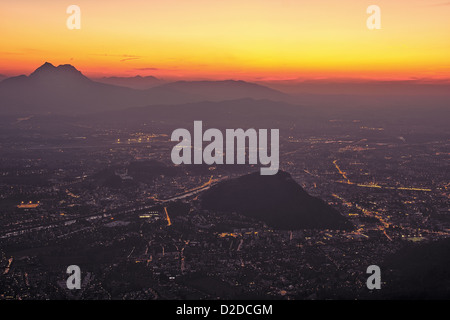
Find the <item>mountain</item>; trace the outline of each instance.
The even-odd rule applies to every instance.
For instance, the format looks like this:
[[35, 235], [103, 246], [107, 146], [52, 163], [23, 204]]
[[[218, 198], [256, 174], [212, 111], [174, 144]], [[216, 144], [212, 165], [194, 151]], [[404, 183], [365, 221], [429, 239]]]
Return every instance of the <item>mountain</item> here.
[[[263, 86], [240, 81], [213, 81], [191, 82], [177, 82], [161, 85], [145, 90], [141, 90], [110, 84], [93, 81], [85, 76], [73, 66], [67, 64], [56, 66], [46, 62], [28, 76], [23, 75], [6, 79], [0, 82], [0, 114], [41, 114], [45, 113], [66, 114], [82, 114], [160, 104], [161, 105], [190, 103], [208, 100], [215, 101], [234, 99], [243, 97], [256, 99], [266, 97], [270, 97], [276, 100], [287, 96], [280, 92]], [[153, 81], [149, 78], [142, 79], [138, 78], [134, 81]], [[116, 79], [112, 81], [120, 82], [125, 80]]]
[[144, 105], [146, 101], [140, 91], [134, 90], [127, 88], [104, 84], [92, 81], [71, 65], [61, 65], [57, 67], [47, 62], [28, 76], [23, 75], [6, 79], [0, 82], [0, 112], [4, 114], [19, 113], [82, 113], [89, 112], [93, 110], [105, 110], [119, 108], [129, 106]]
[[74, 81], [72, 82], [81, 81], [89, 81], [89, 79], [83, 75], [83, 74], [70, 64], [60, 65], [56, 68], [52, 63], [46, 62], [32, 73], [30, 74], [29, 79], [39, 81], [47, 82], [53, 85], [57, 85], [59, 83], [67, 81]]
[[289, 174], [281, 170], [274, 176], [262, 176], [258, 172], [221, 182], [203, 193], [201, 197], [201, 207], [208, 210], [228, 213], [235, 212], [264, 222], [273, 228], [289, 230], [300, 229], [352, 229], [353, 227], [350, 222], [322, 200], [311, 196], [297, 184]]
[[[86, 116], [85, 122], [93, 121], [107, 125], [120, 126], [139, 126], [151, 124], [154, 128], [158, 123], [163, 124], [167, 127], [172, 127], [177, 128], [181, 127], [192, 126], [194, 120], [202, 120], [205, 126], [223, 128], [236, 128], [243, 127], [248, 128], [252, 127], [267, 128], [276, 126], [281, 122], [286, 123], [301, 119], [307, 121], [315, 111], [308, 110], [306, 115], [305, 108], [295, 105], [283, 102], [277, 102], [269, 100], [257, 100], [249, 98], [230, 100], [214, 102], [212, 101], [206, 101], [187, 103], [176, 105], [155, 105], [143, 107], [130, 108], [125, 110], [118, 110], [110, 112], [102, 112], [98, 114]], [[305, 126], [310, 125], [307, 122]]]
[[134, 77], [105, 77], [94, 79], [96, 81], [103, 83], [132, 88], [137, 89], [143, 90], [147, 89], [164, 84], [165, 81], [152, 76], [147, 76], [143, 77], [138, 75]]
[[294, 95], [303, 95], [307, 94], [312, 95], [342, 95], [387, 96], [385, 95], [394, 96], [450, 96], [450, 81], [447, 79], [440, 80], [424, 79], [398, 80], [374, 80], [352, 79], [338, 79], [294, 80], [260, 81], [256, 83]]
[[194, 94], [203, 98], [202, 100], [217, 101], [243, 99], [241, 98], [265, 99], [269, 99], [277, 101], [285, 101], [289, 99], [288, 95], [279, 91], [260, 85], [253, 83], [243, 81], [227, 80], [222, 81], [179, 81], [166, 84], [160, 87], [174, 89], [180, 92]]

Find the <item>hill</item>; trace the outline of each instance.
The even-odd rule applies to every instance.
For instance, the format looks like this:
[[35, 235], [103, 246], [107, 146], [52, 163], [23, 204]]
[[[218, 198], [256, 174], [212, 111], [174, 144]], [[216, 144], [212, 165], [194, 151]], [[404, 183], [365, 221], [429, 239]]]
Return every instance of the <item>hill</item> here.
[[450, 296], [450, 275], [448, 268], [450, 261], [450, 238], [448, 238], [421, 244], [412, 243], [387, 257], [381, 269], [387, 271], [382, 279], [386, 284], [375, 297], [385, 299], [443, 299], [447, 300]]
[[281, 171], [272, 176], [262, 176], [258, 172], [222, 182], [203, 193], [201, 197], [202, 208], [219, 212], [235, 212], [264, 222], [273, 228], [289, 230], [298, 229], [351, 229], [352, 225], [337, 211], [320, 199], [310, 196], [301, 186], [296, 183], [288, 173]]

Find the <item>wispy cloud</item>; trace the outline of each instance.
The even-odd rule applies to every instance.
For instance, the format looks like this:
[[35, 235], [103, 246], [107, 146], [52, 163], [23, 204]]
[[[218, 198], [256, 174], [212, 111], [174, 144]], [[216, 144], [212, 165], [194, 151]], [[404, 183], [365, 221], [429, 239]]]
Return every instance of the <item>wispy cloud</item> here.
[[139, 57], [126, 57], [128, 58], [124, 58], [119, 61], [122, 62], [123, 62], [131, 60], [136, 60], [141, 58]]
[[113, 57], [122, 58], [118, 61], [123, 62], [131, 60], [141, 59], [142, 57], [137, 55], [121, 54], [108, 54], [104, 53], [102, 54], [96, 53], [92, 53], [94, 54], [89, 54], [95, 56], [109, 57]]
[[136, 68], [132, 70], [143, 71], [157, 71], [161, 70], [161, 69], [153, 67], [146, 67], [142, 68]]

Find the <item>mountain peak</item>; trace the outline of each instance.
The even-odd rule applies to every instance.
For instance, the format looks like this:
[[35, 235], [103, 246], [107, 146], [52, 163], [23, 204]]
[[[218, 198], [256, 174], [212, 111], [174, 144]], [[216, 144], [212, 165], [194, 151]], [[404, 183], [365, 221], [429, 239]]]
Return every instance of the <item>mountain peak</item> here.
[[52, 63], [46, 62], [45, 63], [36, 69], [32, 74], [39, 73], [39, 72], [43, 72], [51, 70], [54, 70], [56, 68]]
[[79, 72], [75, 67], [69, 64], [62, 64], [64, 65], [60, 65], [56, 68], [59, 69], [69, 71], [74, 71]]
[[59, 79], [62, 77], [67, 77], [88, 79], [84, 75], [73, 66], [69, 64], [60, 65], [56, 68], [51, 62], [46, 62], [38, 68], [32, 73], [30, 74], [29, 78], [45, 78], [47, 79], [51, 78], [55, 78]]

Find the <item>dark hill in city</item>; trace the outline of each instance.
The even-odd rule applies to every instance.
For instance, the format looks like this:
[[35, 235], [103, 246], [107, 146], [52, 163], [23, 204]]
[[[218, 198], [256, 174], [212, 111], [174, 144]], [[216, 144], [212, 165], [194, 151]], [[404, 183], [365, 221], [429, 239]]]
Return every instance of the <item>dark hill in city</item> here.
[[264, 222], [273, 228], [286, 230], [303, 229], [352, 229], [353, 227], [350, 222], [322, 200], [311, 196], [299, 185], [293, 179], [287, 172], [279, 171], [276, 175], [264, 176], [258, 172], [222, 182], [214, 186], [202, 194], [201, 200], [202, 208], [213, 211], [230, 213], [235, 212]]
[[[370, 298], [395, 299], [424, 300], [447, 300], [450, 296], [450, 274], [449, 270], [450, 260], [450, 238], [447, 238], [426, 243], [411, 243], [407, 244], [397, 252], [389, 255], [381, 266], [383, 283], [385, 283], [380, 292]], [[383, 270], [387, 270], [386, 271], [383, 279]]]

